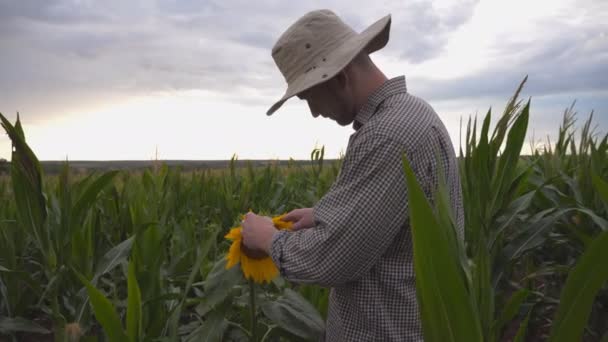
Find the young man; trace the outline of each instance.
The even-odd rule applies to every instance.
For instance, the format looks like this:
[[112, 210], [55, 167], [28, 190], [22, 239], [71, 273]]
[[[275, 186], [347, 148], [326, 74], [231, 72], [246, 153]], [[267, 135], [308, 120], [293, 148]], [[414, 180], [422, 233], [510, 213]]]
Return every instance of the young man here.
[[407, 93], [404, 76], [388, 79], [367, 55], [384, 47], [388, 41], [391, 19], [389, 14], [360, 33], [356, 33], [331, 11], [319, 10], [304, 15], [279, 38], [272, 51], [272, 56], [288, 84], [286, 93], [266, 114], [271, 115], [289, 98], [296, 96], [307, 102], [312, 115], [329, 118], [344, 126], [352, 124], [355, 131], [350, 138], [339, 176], [326, 195], [312, 208], [297, 209], [288, 214], [287, 219], [296, 223], [293, 232], [275, 230], [269, 218], [248, 214], [243, 222], [243, 243], [251, 250], [269, 254], [285, 279], [298, 283], [311, 283], [331, 288], [325, 341], [419, 341], [423, 339], [416, 296], [411, 235], [409, 224], [406, 182], [402, 166], [402, 155], [408, 158], [427, 196], [431, 198], [438, 181], [439, 169], [443, 169], [451, 195], [454, 212], [462, 234], [463, 212], [457, 162], [448, 133], [434, 110], [424, 101]]

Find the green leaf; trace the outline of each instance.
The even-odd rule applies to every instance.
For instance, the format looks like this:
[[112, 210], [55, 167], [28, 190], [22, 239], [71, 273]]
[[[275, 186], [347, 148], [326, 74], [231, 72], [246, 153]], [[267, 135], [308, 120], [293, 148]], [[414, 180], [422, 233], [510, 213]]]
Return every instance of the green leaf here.
[[529, 115], [530, 101], [528, 101], [526, 105], [514, 123], [508, 133], [505, 149], [501, 155], [493, 178], [491, 188], [493, 195], [490, 208], [493, 213], [502, 208], [507, 189], [511, 188], [517, 168], [513, 166], [516, 166], [519, 160], [522, 147], [524, 142], [527, 129]]
[[104, 174], [98, 178], [93, 182], [87, 186], [83, 193], [80, 197], [75, 203], [72, 211], [72, 215], [71, 219], [74, 224], [82, 224], [83, 217], [95, 202], [99, 193], [107, 186], [112, 182], [114, 178], [120, 171], [111, 171]]
[[521, 305], [528, 296], [530, 292], [526, 289], [521, 289], [514, 293], [507, 302], [503, 310], [498, 318], [494, 323], [492, 327], [493, 335], [498, 340], [499, 335], [505, 325], [509, 322], [519, 313]]
[[225, 309], [221, 309], [219, 310], [215, 310], [210, 314], [205, 316], [205, 322], [199, 327], [193, 331], [190, 335], [186, 337], [185, 342], [199, 342], [208, 341], [210, 342], [221, 341], [228, 324], [227, 320], [225, 318]]
[[530, 226], [517, 235], [508, 245], [503, 248], [504, 260], [513, 261], [518, 258], [524, 253], [542, 244], [551, 230], [555, 228], [556, 222], [564, 215], [573, 209], [558, 210], [554, 211], [551, 209], [544, 212], [538, 213], [536, 217], [540, 217], [540, 214], [550, 213], [550, 214], [531, 222]]
[[75, 270], [73, 270], [76, 275], [87, 289], [91, 304], [96, 318], [102, 326], [110, 341], [126, 341], [128, 339], [123, 330], [120, 318], [115, 308], [109, 300], [94, 286], [83, 276]]
[[531, 218], [527, 220], [528, 226], [520, 230], [515, 237], [502, 248], [500, 257], [496, 259], [494, 267], [494, 273], [492, 282], [496, 286], [507, 270], [507, 265], [516, 261], [527, 252], [536, 248], [544, 243], [548, 237], [550, 232], [556, 227], [556, 223], [564, 215], [574, 209], [555, 210], [554, 208], [550, 208], [537, 213]]
[[[211, 247], [215, 243], [215, 239], [209, 238], [204, 241], [199, 249], [197, 249], [198, 253], [197, 260], [195, 264], [192, 268], [188, 279], [182, 294], [180, 302], [178, 306], [174, 312], [171, 321], [171, 337], [177, 340], [178, 327], [183, 307], [196, 276], [200, 273], [200, 268], [202, 264], [206, 259]], [[210, 236], [215, 236], [218, 230], [212, 229]]]
[[594, 187], [600, 196], [603, 202], [608, 206], [608, 183], [600, 178], [597, 174], [593, 173], [592, 176], [592, 180]]
[[599, 226], [601, 230], [606, 231], [608, 231], [608, 221], [594, 213], [592, 210], [585, 208], [580, 207], [578, 208], [574, 208], [572, 209], [588, 216], [595, 224]]
[[263, 313], [282, 328], [291, 333], [302, 338], [310, 340], [319, 340], [325, 329], [325, 325], [322, 318], [316, 309], [298, 293], [288, 288], [286, 288], [282, 296], [275, 301], [268, 301], [263, 303], [261, 307]]
[[135, 263], [132, 259], [129, 264], [128, 271], [127, 288], [128, 286], [127, 323], [127, 334], [131, 342], [135, 342], [140, 341], [142, 329], [142, 315], [141, 292], [137, 281], [135, 267]]
[[440, 226], [434, 216], [433, 211], [416, 179], [407, 159], [403, 157], [403, 164], [407, 181], [411, 228], [413, 237], [414, 257], [414, 267], [416, 275], [416, 284], [420, 313], [423, 324], [424, 335], [426, 341], [469, 341], [474, 342], [483, 340], [479, 317], [475, 310], [457, 261], [452, 256], [450, 252], [454, 247], [449, 245], [445, 230], [454, 228]]
[[46, 202], [43, 191], [42, 176], [42, 170], [39, 162], [36, 156], [26, 143], [20, 121], [18, 116], [15, 126], [12, 126], [8, 120], [0, 113], [0, 119], [1, 123], [12, 142], [13, 149], [11, 161], [11, 177], [17, 212], [18, 221], [34, 239], [38, 248], [43, 255], [47, 266], [54, 271], [56, 267], [56, 255], [49, 239], [49, 232], [45, 229], [45, 225], [47, 217]]
[[581, 341], [583, 331], [586, 326], [592, 307], [594, 298], [603, 285], [608, 279], [608, 267], [602, 267], [597, 265], [603, 265], [608, 258], [608, 232], [603, 232], [595, 238], [591, 244], [580, 258], [575, 266], [570, 273], [563, 288], [557, 313], [554, 321], [549, 340], [554, 342]]
[[[30, 273], [23, 271], [16, 271], [8, 269], [4, 267], [0, 266], [0, 273], [6, 273], [11, 275], [19, 279], [23, 282], [39, 297], [43, 292], [41, 285], [38, 281], [31, 277]], [[0, 277], [0, 282], [1, 284], [2, 277]], [[43, 285], [48, 286], [48, 283]]]
[[[111, 270], [118, 265], [126, 262], [131, 250], [135, 237], [135, 235], [115, 246], [105, 253], [99, 262], [96, 267], [95, 273], [91, 282], [95, 286], [99, 278]], [[83, 317], [88, 302], [88, 298], [79, 306], [77, 320], [80, 321]]]
[[217, 305], [223, 302], [229, 294], [233, 287], [243, 280], [242, 273], [240, 269], [240, 263], [229, 269], [225, 268], [227, 260], [223, 258], [216, 263], [208, 275], [204, 283], [205, 299], [197, 308], [197, 312], [202, 315], [212, 309]]
[[94, 285], [100, 277], [108, 272], [118, 265], [122, 263], [126, 262], [132, 247], [135, 236], [132, 236], [119, 244], [115, 246], [105, 253], [100, 262], [97, 264], [95, 272], [92, 282]]
[[527, 329], [532, 312], [532, 308], [526, 316], [525, 320], [521, 323], [517, 333], [513, 341], [514, 342], [526, 342], [525, 338], [527, 333]]
[[50, 331], [41, 326], [36, 323], [26, 319], [19, 317], [14, 318], [8, 317], [0, 317], [0, 333], [4, 334], [8, 334], [16, 332], [24, 332], [42, 334], [49, 334]]
[[501, 217], [500, 225], [495, 229], [491, 230], [488, 243], [490, 248], [493, 247], [496, 240], [500, 235], [515, 219], [518, 215], [529, 207], [537, 191], [531, 191], [519, 197], [511, 202]]
[[494, 304], [494, 289], [491, 282], [491, 268], [490, 255], [485, 242], [482, 238], [480, 245], [478, 245], [477, 252], [473, 258], [474, 264], [472, 275], [473, 292], [472, 293], [475, 297], [475, 302], [477, 305], [477, 311], [482, 331], [484, 335], [490, 334], [494, 316], [495, 309]]
[[63, 165], [59, 178], [59, 181], [57, 191], [59, 201], [61, 221], [60, 224], [61, 229], [56, 229], [57, 239], [62, 242], [62, 246], [64, 246], [73, 238], [70, 230], [71, 224], [70, 219], [72, 207], [71, 198], [71, 193], [69, 185], [70, 174], [69, 171], [69, 165], [67, 160]]

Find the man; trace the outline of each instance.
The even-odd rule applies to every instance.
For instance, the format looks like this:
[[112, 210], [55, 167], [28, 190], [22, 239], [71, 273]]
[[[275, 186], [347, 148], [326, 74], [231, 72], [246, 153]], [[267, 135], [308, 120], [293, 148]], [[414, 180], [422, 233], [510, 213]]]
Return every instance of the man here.
[[334, 120], [342, 126], [353, 124], [355, 132], [351, 135], [339, 175], [327, 194], [312, 208], [298, 209], [288, 213], [287, 219], [296, 223], [293, 232], [275, 230], [270, 219], [249, 213], [243, 222], [243, 242], [247, 248], [270, 255], [284, 278], [297, 283], [310, 283], [331, 287], [325, 341], [419, 341], [423, 339], [416, 297], [411, 234], [409, 224], [406, 182], [402, 166], [402, 155], [408, 158], [427, 196], [431, 198], [438, 181], [439, 168], [444, 170], [459, 228], [463, 228], [463, 214], [458, 169], [453, 147], [446, 129], [433, 109], [424, 101], [408, 93], [403, 75], [389, 80], [371, 60], [369, 54], [384, 47], [389, 40], [390, 14], [358, 34], [329, 10], [319, 10], [304, 15], [281, 36], [271, 52], [288, 85], [286, 93], [267, 113], [272, 114], [288, 99], [295, 96], [306, 101], [314, 118], [320, 116]]

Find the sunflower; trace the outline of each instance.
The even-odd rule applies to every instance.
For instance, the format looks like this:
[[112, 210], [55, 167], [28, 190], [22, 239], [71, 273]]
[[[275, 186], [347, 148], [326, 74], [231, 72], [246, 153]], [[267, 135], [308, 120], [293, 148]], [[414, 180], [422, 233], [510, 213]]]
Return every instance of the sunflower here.
[[[253, 257], [245, 252], [245, 248], [242, 244], [241, 226], [237, 227], [231, 228], [228, 234], [225, 235], [225, 238], [232, 241], [227, 257], [226, 270], [233, 267], [240, 262], [242, 272], [246, 279], [253, 279], [254, 282], [259, 283], [269, 282], [278, 275], [278, 269], [274, 264], [270, 256], [265, 254], [259, 258]], [[283, 215], [271, 218], [275, 227], [280, 230], [292, 230], [293, 222], [283, 221]]]

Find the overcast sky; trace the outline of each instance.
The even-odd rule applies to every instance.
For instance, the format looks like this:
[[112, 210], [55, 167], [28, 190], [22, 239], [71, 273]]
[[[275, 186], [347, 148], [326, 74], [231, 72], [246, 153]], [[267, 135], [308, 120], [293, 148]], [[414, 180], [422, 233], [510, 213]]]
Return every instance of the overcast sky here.
[[[441, 116], [458, 147], [460, 118], [486, 113], [491, 106], [496, 118], [521, 80], [529, 74], [523, 97], [532, 99], [529, 135], [539, 139], [556, 134], [564, 110], [576, 99], [580, 122], [587, 118], [593, 108], [598, 131], [605, 133], [608, 127], [608, 1], [596, 0], [394, 1], [369, 0], [331, 1], [208, 1], [144, 0], [68, 1], [0, 0], [0, 112], [13, 121], [19, 111], [28, 141], [41, 160], [93, 160], [152, 159], [157, 147], [160, 159], [229, 159], [234, 152], [242, 159], [292, 158], [307, 159], [315, 146], [325, 145], [329, 158], [344, 152], [352, 129], [322, 118], [312, 119], [304, 102], [292, 98], [272, 117], [264, 115], [269, 106], [283, 94], [286, 85], [269, 53], [275, 41], [289, 25], [311, 9], [331, 8], [358, 32], [388, 13], [393, 16], [389, 44], [371, 57], [389, 77], [406, 75], [408, 91], [427, 100]], [[10, 142], [4, 133], [0, 137], [0, 156], [9, 159]]]

